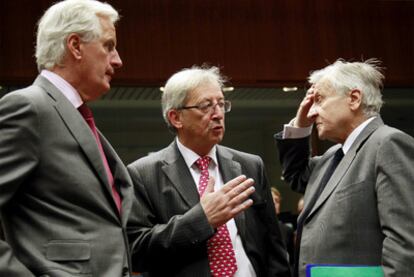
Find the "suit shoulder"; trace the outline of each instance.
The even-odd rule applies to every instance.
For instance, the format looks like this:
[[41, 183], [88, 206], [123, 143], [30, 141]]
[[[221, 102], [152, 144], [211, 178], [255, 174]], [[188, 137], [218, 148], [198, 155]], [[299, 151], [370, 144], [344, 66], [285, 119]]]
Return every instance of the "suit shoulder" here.
[[148, 167], [152, 167], [161, 162], [165, 159], [166, 151], [167, 153], [167, 147], [156, 152], [150, 154], [146, 156], [140, 158], [131, 163], [127, 166], [130, 169], [142, 169]]
[[32, 85], [19, 89], [13, 91], [6, 94], [3, 98], [7, 99], [8, 98], [12, 98], [16, 97], [17, 98], [36, 99], [40, 96], [44, 94], [44, 89], [40, 87], [33, 84]]
[[0, 101], [4, 103], [8, 103], [11, 105], [15, 105], [19, 106], [26, 105], [33, 105], [38, 106], [46, 102], [46, 97], [45, 99], [46, 94], [44, 90], [40, 87], [35, 85], [32, 85], [27, 87], [13, 91], [8, 93], [0, 99]]
[[218, 146], [218, 151], [221, 153], [229, 152], [236, 160], [243, 160], [256, 161], [261, 163], [263, 162], [261, 157], [258, 155], [240, 151], [224, 146], [220, 146], [222, 145]]
[[381, 144], [387, 141], [392, 140], [402, 140], [412, 142], [414, 143], [414, 138], [408, 134], [396, 128], [386, 125], [381, 125], [373, 134], [373, 139], [378, 141], [380, 145]]

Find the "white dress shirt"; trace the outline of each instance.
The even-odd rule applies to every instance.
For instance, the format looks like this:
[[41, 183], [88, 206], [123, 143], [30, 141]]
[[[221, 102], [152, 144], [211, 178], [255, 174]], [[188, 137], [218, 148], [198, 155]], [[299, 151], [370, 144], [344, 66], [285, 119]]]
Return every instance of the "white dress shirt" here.
[[[250, 261], [246, 254], [239, 234], [234, 219], [230, 219], [226, 224], [230, 234], [230, 236], [235, 253], [237, 265], [237, 270], [234, 277], [256, 277], [256, 274]], [[178, 148], [184, 159], [186, 164], [190, 171], [196, 185], [198, 186], [199, 181], [201, 174], [200, 170], [195, 163], [200, 157], [200, 156], [182, 144], [177, 137], [176, 141]], [[216, 152], [217, 147], [213, 147], [207, 156], [209, 156], [212, 160], [209, 165], [209, 176], [213, 176], [215, 181], [214, 190], [217, 191], [224, 185], [222, 177], [219, 170], [218, 162]]]
[[[287, 139], [302, 138], [306, 137], [310, 135], [312, 130], [312, 126], [307, 127], [303, 128], [295, 127], [293, 126], [294, 118], [289, 124], [285, 124], [284, 126], [283, 135], [283, 139]], [[344, 143], [342, 147], [342, 149], [344, 153], [345, 156], [358, 136], [372, 120], [373, 120], [377, 117], [374, 116], [369, 118], [362, 123], [356, 128], [355, 128], [347, 138]]]
[[61, 93], [73, 104], [76, 109], [80, 107], [83, 103], [83, 102], [79, 94], [74, 87], [67, 82], [67, 81], [57, 74], [48, 70], [42, 70], [40, 74], [40, 75], [44, 77], [60, 90]]

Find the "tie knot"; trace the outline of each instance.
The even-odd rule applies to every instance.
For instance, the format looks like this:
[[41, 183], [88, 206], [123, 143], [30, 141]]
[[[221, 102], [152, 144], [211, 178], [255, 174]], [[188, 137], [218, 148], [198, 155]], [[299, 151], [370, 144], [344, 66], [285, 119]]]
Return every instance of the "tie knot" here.
[[204, 170], [208, 169], [209, 164], [211, 160], [212, 159], [208, 156], [203, 156], [205, 157], [200, 157], [195, 163], [200, 170]]
[[89, 119], [93, 118], [93, 115], [91, 110], [84, 102], [79, 108], [78, 106], [78, 110], [84, 119]]

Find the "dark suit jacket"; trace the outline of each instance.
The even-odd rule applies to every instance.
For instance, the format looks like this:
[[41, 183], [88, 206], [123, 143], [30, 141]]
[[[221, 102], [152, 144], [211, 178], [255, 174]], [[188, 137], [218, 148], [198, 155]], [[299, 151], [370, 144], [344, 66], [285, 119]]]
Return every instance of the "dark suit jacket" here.
[[[211, 276], [207, 256], [206, 242], [215, 232], [210, 226], [199, 202], [199, 196], [196, 185], [186, 164], [174, 141], [170, 146], [156, 153], [138, 160], [128, 166], [129, 171], [134, 183], [138, 206], [134, 208], [134, 223], [141, 227], [137, 232], [138, 239], [134, 245], [133, 264], [137, 271], [148, 271], [149, 276], [163, 276], [196, 277]], [[254, 205], [234, 219], [236, 223], [245, 250], [258, 276], [290, 276], [287, 259], [276, 217], [269, 187], [265, 175], [263, 163], [259, 157], [230, 149], [218, 145], [217, 152], [219, 167], [224, 183], [241, 174], [254, 179], [256, 191], [252, 197]]]
[[58, 277], [81, 276], [117, 277], [129, 275], [129, 253], [125, 228], [131, 206], [133, 191], [131, 181], [125, 167], [110, 145], [100, 133], [102, 145], [122, 198], [122, 217], [118, 213], [98, 148], [92, 132], [80, 114], [58, 89], [40, 75], [32, 86], [6, 95], [0, 102], [0, 196], [1, 218], [4, 227], [5, 241], [0, 241], [0, 276], [54, 276]]
[[[414, 266], [412, 262], [414, 255], [414, 178], [414, 139], [401, 131], [384, 125], [380, 118], [376, 118], [362, 131], [344, 157], [305, 220], [300, 248], [299, 267], [299, 276], [305, 276], [305, 265], [310, 264], [327, 264], [382, 265], [386, 277], [395, 276], [413, 276]], [[309, 147], [308, 138], [300, 139], [282, 139], [276, 136], [285, 178], [296, 191], [305, 191], [305, 210], [309, 201], [313, 196], [333, 154], [341, 146], [335, 145], [322, 156], [309, 159]]]

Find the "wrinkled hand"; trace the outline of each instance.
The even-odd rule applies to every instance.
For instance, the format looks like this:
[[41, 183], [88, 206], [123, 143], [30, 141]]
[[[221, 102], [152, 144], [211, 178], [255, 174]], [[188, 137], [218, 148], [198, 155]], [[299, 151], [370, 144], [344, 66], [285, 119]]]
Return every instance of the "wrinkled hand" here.
[[309, 88], [305, 97], [300, 104], [299, 108], [298, 109], [294, 123], [294, 127], [297, 127], [302, 128], [311, 126], [314, 122], [316, 118], [312, 116], [311, 117], [309, 112], [314, 102], [314, 86], [310, 87], [312, 88]]
[[253, 204], [253, 200], [247, 198], [256, 190], [253, 186], [254, 182], [251, 178], [247, 179], [245, 175], [241, 175], [224, 184], [220, 190], [214, 192], [214, 185], [215, 181], [214, 178], [210, 177], [208, 184], [200, 202], [210, 224], [214, 229], [224, 224], [229, 220], [248, 208]]

